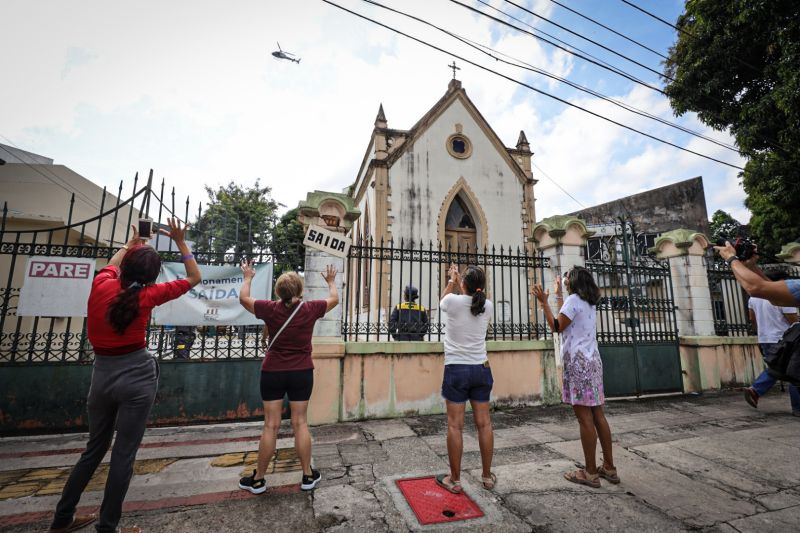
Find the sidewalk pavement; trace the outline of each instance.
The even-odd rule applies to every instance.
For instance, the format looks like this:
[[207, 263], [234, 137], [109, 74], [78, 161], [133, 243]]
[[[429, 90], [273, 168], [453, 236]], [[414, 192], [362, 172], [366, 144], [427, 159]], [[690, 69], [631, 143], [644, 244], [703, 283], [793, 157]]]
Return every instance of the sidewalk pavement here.
[[[266, 480], [271, 489], [258, 497], [237, 489], [238, 477], [254, 463], [261, 424], [253, 423], [148, 429], [127, 498], [121, 526], [138, 524], [146, 531], [192, 532], [263, 531], [345, 532], [416, 531], [632, 531], [788, 532], [800, 530], [800, 418], [791, 416], [788, 394], [776, 390], [763, 398], [757, 411], [746, 404], [740, 392], [609, 402], [606, 409], [615, 441], [615, 460], [623, 483], [616, 486], [604, 482], [600, 490], [569, 484], [561, 475], [583, 460], [576, 422], [569, 406], [506, 409], [493, 413], [497, 486], [493, 493], [480, 488], [480, 459], [474, 424], [466, 421], [462, 480], [468, 495], [481, 507], [484, 517], [437, 526], [420, 526], [398, 489], [395, 480], [447, 472], [446, 418], [440, 415], [336, 424], [313, 428], [315, 463], [324, 478], [314, 493], [299, 492], [300, 472], [287, 426]], [[0, 438], [0, 531], [45, 531], [66, 477], [85, 444], [85, 434]], [[99, 470], [80, 503], [84, 510], [95, 510], [101, 499], [107, 464]]]

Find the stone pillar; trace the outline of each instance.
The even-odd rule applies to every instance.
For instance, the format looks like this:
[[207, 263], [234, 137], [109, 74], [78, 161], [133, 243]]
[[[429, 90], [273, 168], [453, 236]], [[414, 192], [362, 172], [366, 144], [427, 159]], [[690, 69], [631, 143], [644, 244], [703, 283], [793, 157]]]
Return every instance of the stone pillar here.
[[800, 265], [800, 242], [793, 242], [783, 246], [780, 253], [777, 257], [783, 261], [783, 262], [796, 265]]
[[343, 306], [345, 299], [344, 292], [346, 288], [344, 282], [345, 278], [344, 273], [345, 260], [317, 250], [306, 248], [305, 255], [305, 281], [304, 299], [308, 301], [322, 299], [326, 299], [329, 295], [328, 285], [321, 274], [325, 272], [328, 265], [333, 265], [337, 268], [336, 285], [341, 303], [316, 322], [313, 337], [342, 337], [341, 327], [343, 312]]
[[679, 334], [683, 336], [715, 336], [714, 320], [711, 296], [704, 256], [710, 243], [706, 235], [691, 230], [677, 229], [664, 234], [655, 241], [655, 250], [659, 259], [668, 260], [671, 273]]
[[[346, 260], [327, 253], [306, 247], [305, 254], [305, 285], [304, 300], [326, 299], [329, 294], [328, 286], [321, 274], [325, 272], [328, 265], [333, 265], [337, 268], [336, 284], [340, 301], [339, 305], [317, 321], [314, 331], [314, 337], [335, 338], [342, 339], [341, 327], [346, 288], [345, 284], [346, 276], [345, 270]], [[352, 227], [353, 223], [360, 215], [360, 211], [354, 207], [352, 198], [344, 194], [320, 191], [315, 191], [308, 194], [305, 201], [300, 202], [298, 220], [306, 231], [311, 224], [321, 226], [330, 231], [340, 233], [344, 236]]]
[[[574, 216], [565, 215], [549, 217], [536, 224], [533, 229], [533, 239], [536, 244], [536, 250], [541, 251], [545, 258], [550, 259], [550, 268], [545, 270], [545, 278], [542, 285], [552, 293], [553, 280], [559, 275], [575, 266], [585, 266], [584, 250], [588, 237], [593, 234], [587, 228], [585, 222]], [[554, 313], [558, 311], [554, 308]]]

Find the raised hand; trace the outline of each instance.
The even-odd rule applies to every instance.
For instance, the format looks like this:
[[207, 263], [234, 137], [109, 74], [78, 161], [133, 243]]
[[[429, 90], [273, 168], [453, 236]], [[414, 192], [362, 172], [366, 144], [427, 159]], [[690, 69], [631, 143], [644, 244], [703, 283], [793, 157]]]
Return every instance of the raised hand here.
[[550, 295], [549, 291], [545, 291], [540, 284], [535, 284], [532, 289], [534, 295], [541, 304], [546, 305], [548, 301]]
[[337, 272], [335, 265], [328, 265], [325, 272], [321, 274], [322, 276], [329, 285], [335, 284], [335, 279]]
[[170, 238], [177, 243], [185, 242], [185, 238], [186, 232], [189, 227], [188, 223], [182, 225], [181, 221], [176, 218], [168, 218], [167, 221], [170, 229], [168, 231], [162, 228], [159, 228], [159, 233]]
[[555, 280], [554, 281], [554, 285], [553, 292], [558, 295], [561, 295], [563, 290], [563, 280], [562, 276], [556, 276]]
[[249, 260], [243, 258], [241, 262], [240, 267], [246, 280], [252, 280], [254, 277], [256, 272], [254, 267], [253, 260], [247, 261]]
[[720, 256], [723, 260], [727, 261], [731, 258], [736, 256], [736, 250], [734, 246], [730, 242], [726, 241], [724, 246], [715, 246], [714, 249]]
[[126, 244], [128, 248], [145, 244], [145, 240], [139, 237], [138, 229], [136, 225], [132, 224], [131, 226], [132, 232], [131, 236]]
[[458, 285], [460, 282], [460, 274], [457, 265], [451, 263], [448, 273], [449, 278], [451, 283]]

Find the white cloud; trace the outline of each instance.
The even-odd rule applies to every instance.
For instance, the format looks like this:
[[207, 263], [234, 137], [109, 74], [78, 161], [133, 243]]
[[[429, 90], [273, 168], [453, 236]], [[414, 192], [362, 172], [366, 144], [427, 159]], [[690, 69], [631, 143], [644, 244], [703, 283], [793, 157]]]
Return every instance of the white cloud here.
[[[19, 0], [4, 2], [4, 19], [16, 21], [0, 32], [0, 48], [16, 51], [4, 58], [4, 75], [15, 82], [0, 84], [0, 132], [25, 149], [51, 156], [96, 182], [115, 187], [119, 180], [153, 168], [178, 190], [178, 198], [205, 199], [199, 184], [215, 185], [233, 179], [246, 184], [259, 178], [274, 189], [274, 198], [292, 207], [313, 189], [340, 190], [353, 180], [364, 153], [379, 102], [384, 104], [390, 127], [408, 128], [444, 93], [450, 74], [445, 65], [453, 59], [314, 0], [217, 2], [205, 1], [138, 2], [134, 4], [53, 1], [36, 3]], [[537, 163], [587, 205], [700, 174], [705, 175], [709, 209], [723, 208], [746, 220], [734, 171], [650, 142], [459, 61], [462, 84], [506, 144], [513, 147], [520, 129], [526, 130]], [[561, 76], [572, 74], [576, 64], [570, 55], [543, 48], [541, 43], [447, 2], [385, 0], [395, 8], [424, 15], [427, 20]], [[336, 1], [519, 79], [525, 79], [547, 91], [563, 91], [556, 83], [496, 62], [430, 29], [356, 0]], [[576, 209], [576, 205], [544, 178], [537, 187], [539, 217]], [[662, 136], [687, 140], [595, 99], [572, 96], [576, 102]], [[638, 86], [620, 98], [672, 120], [667, 101]], [[271, 58], [276, 43], [303, 58], [299, 65]], [[698, 150], [735, 162], [736, 158], [707, 143], [698, 143]], [[553, 11], [551, 1], [534, 0], [532, 9], [548, 17]], [[682, 118], [681, 122], [705, 130], [698, 122]], [[532, 16], [519, 16], [532, 24], [539, 24]]]

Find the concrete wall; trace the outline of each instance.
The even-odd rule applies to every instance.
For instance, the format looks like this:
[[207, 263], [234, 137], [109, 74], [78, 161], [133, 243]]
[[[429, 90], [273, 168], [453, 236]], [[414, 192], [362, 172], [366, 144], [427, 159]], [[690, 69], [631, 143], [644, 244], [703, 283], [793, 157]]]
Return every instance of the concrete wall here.
[[697, 392], [749, 386], [764, 368], [756, 337], [727, 337], [711, 336], [709, 337], [680, 337], [680, 350], [685, 392]]
[[[344, 343], [338, 340], [314, 343], [315, 382], [309, 410], [309, 423], [319, 424], [368, 418], [383, 418], [446, 412], [440, 395], [443, 367], [443, 345], [435, 342], [372, 342]], [[263, 416], [259, 387], [261, 360], [221, 360], [217, 361], [166, 361], [161, 363], [160, 387], [149, 425], [159, 425], [258, 419]], [[83, 430], [87, 425], [85, 401], [91, 378], [92, 365], [59, 364], [32, 366], [4, 366], [0, 372], [0, 433], [39, 431]], [[560, 403], [560, 373], [556, 367], [552, 341], [489, 341], [487, 345], [495, 382], [492, 397], [494, 406], [550, 405]], [[685, 393], [737, 387], [749, 384], [763, 368], [755, 338], [699, 337], [681, 337], [681, 357]]]

